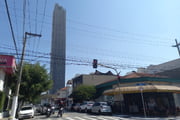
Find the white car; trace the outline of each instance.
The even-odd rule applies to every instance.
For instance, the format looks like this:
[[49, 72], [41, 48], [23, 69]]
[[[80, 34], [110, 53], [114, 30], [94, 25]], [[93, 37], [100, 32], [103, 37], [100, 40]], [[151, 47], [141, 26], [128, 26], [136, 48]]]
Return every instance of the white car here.
[[22, 106], [18, 114], [18, 118], [20, 119], [27, 118], [33, 118], [34, 116], [34, 110], [32, 106]]
[[80, 104], [80, 112], [90, 112], [92, 107], [94, 103], [93, 101], [88, 101], [84, 102], [81, 106]]
[[93, 113], [102, 114], [110, 114], [111, 116], [112, 113], [111, 106], [108, 105], [107, 102], [97, 102], [94, 104], [93, 105], [91, 109], [92, 114]]

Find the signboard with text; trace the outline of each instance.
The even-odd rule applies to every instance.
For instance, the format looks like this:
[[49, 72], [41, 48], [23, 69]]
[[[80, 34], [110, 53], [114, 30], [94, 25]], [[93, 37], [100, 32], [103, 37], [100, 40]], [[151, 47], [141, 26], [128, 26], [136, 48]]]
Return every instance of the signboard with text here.
[[13, 73], [16, 67], [15, 59], [14, 56], [6, 55], [0, 55], [0, 69], [3, 69], [6, 73], [11, 74]]

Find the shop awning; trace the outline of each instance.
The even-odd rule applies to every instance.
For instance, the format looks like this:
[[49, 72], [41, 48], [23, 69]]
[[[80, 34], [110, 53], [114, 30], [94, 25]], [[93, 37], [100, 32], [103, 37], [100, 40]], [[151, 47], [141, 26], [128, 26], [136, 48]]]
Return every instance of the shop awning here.
[[111, 90], [107, 90], [103, 92], [104, 95], [108, 95], [111, 96], [115, 95], [115, 89], [109, 89]]
[[105, 95], [114, 95], [118, 94], [122, 93], [120, 94], [135, 93], [140, 93], [142, 89], [142, 92], [180, 92], [180, 87], [176, 86], [166, 85], [145, 85], [143, 86], [134, 86], [120, 87], [113, 89], [107, 90], [102, 93]]

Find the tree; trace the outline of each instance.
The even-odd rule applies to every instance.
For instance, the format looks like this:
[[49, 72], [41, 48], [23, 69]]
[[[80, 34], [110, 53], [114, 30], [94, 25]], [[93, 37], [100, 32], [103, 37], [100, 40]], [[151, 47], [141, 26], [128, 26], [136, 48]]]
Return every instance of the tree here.
[[95, 96], [96, 91], [95, 86], [91, 85], [81, 85], [79, 86], [73, 91], [72, 96], [75, 102], [81, 102], [85, 100], [90, 100], [94, 98]]
[[[46, 68], [45, 70], [45, 66], [42, 66], [38, 63], [32, 64], [28, 63], [24, 63], [22, 75], [21, 84], [19, 94], [19, 98], [22, 103], [25, 101], [27, 101], [33, 103], [39, 99], [41, 93], [48, 90], [52, 87], [52, 83], [53, 83], [48, 74]], [[13, 88], [13, 85], [12, 86]]]

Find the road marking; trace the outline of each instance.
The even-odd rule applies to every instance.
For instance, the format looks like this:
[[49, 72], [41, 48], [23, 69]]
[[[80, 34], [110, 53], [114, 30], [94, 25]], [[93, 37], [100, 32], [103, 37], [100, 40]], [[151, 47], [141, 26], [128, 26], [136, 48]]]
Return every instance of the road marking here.
[[87, 119], [90, 120], [96, 120], [98, 119], [95, 119], [99, 117], [94, 118], [93, 119], [91, 115], [91, 117], [89, 116], [83, 116], [83, 118], [85, 118], [87, 120]]
[[111, 120], [109, 119], [115, 120], [119, 120], [119, 118], [115, 117], [111, 116], [113, 117], [105, 116], [100, 116], [102, 117], [98, 117], [98, 119], [107, 120]]
[[65, 117], [65, 119], [71, 120], [75, 120], [73, 118], [69, 117]]
[[73, 117], [78, 119], [81, 120], [87, 120], [82, 118], [82, 117]]

